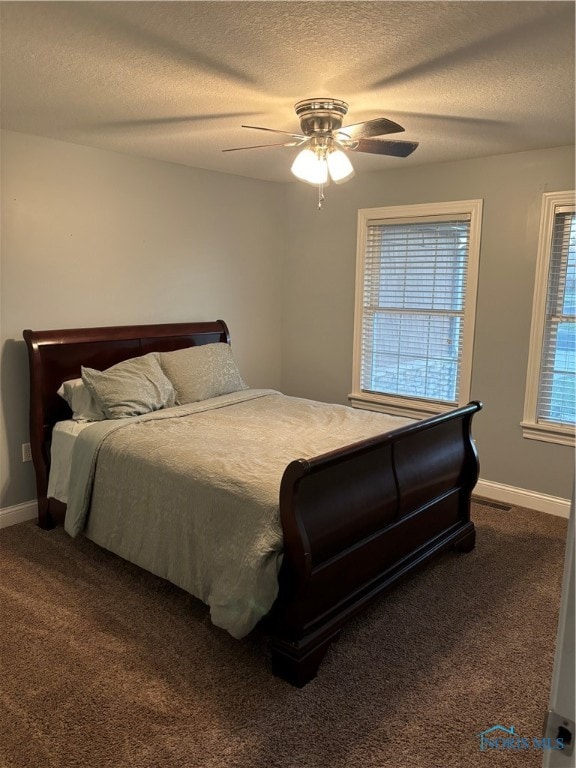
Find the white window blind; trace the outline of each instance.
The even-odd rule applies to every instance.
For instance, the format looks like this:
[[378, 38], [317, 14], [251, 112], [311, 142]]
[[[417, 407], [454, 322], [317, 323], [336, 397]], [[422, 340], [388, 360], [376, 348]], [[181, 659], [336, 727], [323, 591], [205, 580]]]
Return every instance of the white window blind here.
[[470, 224], [470, 216], [439, 219], [435, 217], [408, 223], [370, 222], [367, 228], [364, 268], [364, 297], [361, 386], [363, 391], [430, 399], [452, 404], [458, 403], [459, 375], [463, 341], [464, 300], [466, 292], [467, 264]]
[[537, 420], [574, 426], [576, 419], [576, 217], [573, 207], [556, 207], [554, 215], [549, 265], [538, 395]]
[[353, 376], [353, 389], [349, 399], [354, 406], [419, 418], [449, 410], [468, 401], [470, 392], [482, 208], [482, 199], [365, 209], [359, 210]]
[[537, 258], [524, 413], [522, 427], [524, 438], [575, 446], [576, 388], [576, 198], [574, 190], [543, 193]]

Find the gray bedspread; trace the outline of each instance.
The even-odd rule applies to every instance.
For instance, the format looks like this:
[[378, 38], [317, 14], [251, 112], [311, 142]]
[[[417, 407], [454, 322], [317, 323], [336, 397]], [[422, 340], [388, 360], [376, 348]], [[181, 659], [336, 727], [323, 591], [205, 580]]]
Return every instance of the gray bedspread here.
[[236, 637], [245, 636], [270, 609], [277, 595], [282, 551], [282, 534], [279, 516], [279, 485], [286, 466], [294, 459], [311, 457], [364, 438], [402, 426], [411, 420], [285, 396], [272, 390], [246, 390], [194, 404], [167, 409], [139, 417], [96, 423], [79, 434], [74, 448], [65, 529], [73, 537], [82, 531], [94, 542], [157, 575], [173, 582], [209, 605], [212, 621]]

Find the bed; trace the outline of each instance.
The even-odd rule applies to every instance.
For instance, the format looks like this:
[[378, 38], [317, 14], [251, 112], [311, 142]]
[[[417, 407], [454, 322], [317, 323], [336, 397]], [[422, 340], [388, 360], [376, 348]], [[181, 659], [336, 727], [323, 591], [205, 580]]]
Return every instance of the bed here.
[[[305, 457], [280, 452], [273, 460], [288, 456], [278, 475], [274, 494], [274, 515], [280, 532], [273, 599], [261, 621], [269, 640], [272, 673], [300, 687], [315, 677], [328, 648], [346, 622], [407, 574], [445, 551], [469, 552], [475, 545], [475, 530], [470, 518], [470, 497], [478, 477], [478, 457], [471, 435], [472, 416], [483, 406], [477, 401], [449, 412], [375, 433], [378, 417], [363, 411], [363, 419], [374, 419], [367, 436]], [[167, 353], [210, 345], [230, 345], [227, 325], [221, 321], [40, 331], [24, 330], [30, 365], [30, 440], [36, 477], [39, 527], [49, 529], [66, 521], [67, 504], [48, 495], [52, 439], [56, 425], [71, 419], [71, 409], [58, 392], [63, 382], [79, 377], [82, 365], [101, 372], [120, 363], [154, 353]], [[220, 433], [228, 413], [240, 411], [245, 424], [249, 408], [266, 409], [267, 429], [274, 423], [274, 410], [285, 402], [300, 407], [294, 400], [269, 390], [252, 390], [229, 394], [208, 404], [220, 421]], [[114, 478], [105, 479], [105, 455], [102, 449], [99, 460], [93, 459], [94, 489], [107, 482], [114, 491]], [[142, 535], [155, 550], [167, 548], [163, 533], [158, 543], [158, 525], [141, 525]], [[219, 487], [226, 478], [219, 464], [210, 469], [211, 447], [206, 442], [201, 458]], [[182, 405], [152, 416], [183, 426]], [[202, 414], [184, 413], [185, 417], [208, 423], [212, 418], [204, 405], [187, 407]], [[171, 514], [173, 499], [163, 508], [163, 496], [154, 501], [154, 515]], [[325, 405], [305, 402], [304, 406], [324, 419]], [[86, 504], [88, 518], [98, 506], [91, 497]], [[265, 470], [264, 458], [245, 460]], [[336, 405], [346, 417], [355, 410]], [[108, 427], [84, 429], [82, 436]], [[266, 442], [273, 438], [273, 429], [263, 442], [266, 454]], [[131, 427], [116, 432], [130, 436]], [[342, 427], [342, 435], [355, 434]]]

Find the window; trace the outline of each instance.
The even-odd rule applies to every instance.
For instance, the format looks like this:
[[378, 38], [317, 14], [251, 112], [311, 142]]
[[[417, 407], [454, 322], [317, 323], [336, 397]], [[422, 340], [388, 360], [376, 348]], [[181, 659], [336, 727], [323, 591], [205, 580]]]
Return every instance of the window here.
[[524, 418], [522, 424], [524, 437], [574, 446], [574, 428], [576, 413], [576, 219], [575, 192], [544, 193], [541, 218], [533, 309]]
[[359, 210], [353, 391], [349, 399], [354, 406], [417, 417], [448, 410], [469, 400], [482, 204], [481, 200]]

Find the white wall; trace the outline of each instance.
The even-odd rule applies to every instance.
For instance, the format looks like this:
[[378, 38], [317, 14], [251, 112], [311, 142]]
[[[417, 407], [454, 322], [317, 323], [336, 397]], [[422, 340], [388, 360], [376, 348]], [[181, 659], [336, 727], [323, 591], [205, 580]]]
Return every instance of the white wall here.
[[289, 188], [290, 233], [283, 277], [283, 389], [288, 393], [328, 401], [345, 403], [351, 390], [357, 214], [359, 208], [480, 198], [484, 200], [477, 315], [472, 380], [472, 398], [484, 401], [485, 409], [475, 417], [475, 433], [480, 453], [482, 479], [569, 500], [571, 496], [575, 454], [571, 448], [524, 439], [521, 432], [540, 212], [543, 192], [574, 188], [574, 147], [568, 147], [404, 169], [398, 160], [397, 169], [360, 175], [343, 185], [327, 187], [323, 211], [317, 211], [314, 190], [301, 186]]
[[542, 192], [574, 188], [574, 148], [562, 148], [405, 169], [399, 160], [393, 170], [360, 175], [344, 185], [328, 187], [323, 211], [318, 211], [316, 190], [303, 184], [274, 184], [122, 155], [5, 131], [2, 135], [1, 414], [1, 509], [34, 499], [33, 465], [21, 463], [20, 445], [28, 440], [28, 366], [21, 330], [223, 318], [230, 326], [234, 351], [247, 382], [321, 400], [346, 403], [351, 384], [357, 209], [367, 207], [474, 198], [484, 198], [478, 309], [471, 397], [485, 402], [485, 409], [476, 417], [475, 428], [483, 480], [565, 499], [571, 497], [574, 454], [570, 448], [523, 439], [521, 427], [541, 200]]
[[28, 364], [21, 330], [34, 329], [224, 319], [230, 327], [233, 350], [246, 381], [256, 386], [279, 388], [281, 371], [280, 328], [280, 269], [284, 239], [281, 232], [285, 188], [279, 185], [108, 152], [11, 132], [2, 132], [1, 412], [1, 509], [35, 498], [33, 466], [21, 462], [21, 444], [28, 441]]

